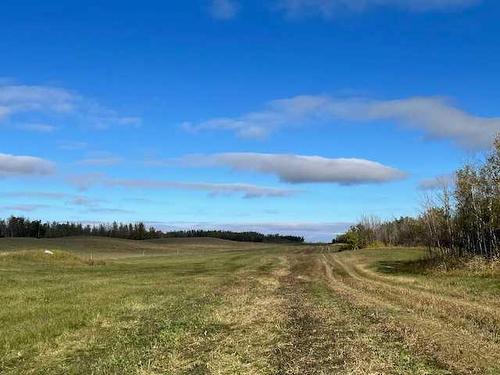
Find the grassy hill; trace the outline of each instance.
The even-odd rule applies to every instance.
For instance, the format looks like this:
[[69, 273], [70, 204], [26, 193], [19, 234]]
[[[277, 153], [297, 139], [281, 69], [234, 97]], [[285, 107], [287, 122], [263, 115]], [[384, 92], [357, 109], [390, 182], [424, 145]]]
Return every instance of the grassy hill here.
[[61, 250], [71, 252], [83, 257], [90, 257], [91, 252], [94, 258], [110, 258], [151, 255], [161, 255], [176, 254], [181, 250], [183, 254], [192, 253], [205, 252], [209, 251], [213, 252], [234, 251], [269, 248], [274, 246], [271, 244], [237, 242], [211, 238], [184, 238], [158, 239], [139, 241], [134, 241], [123, 239], [100, 237], [82, 237], [70, 237], [45, 239], [25, 238], [0, 238], [0, 252], [6, 252], [24, 250]]

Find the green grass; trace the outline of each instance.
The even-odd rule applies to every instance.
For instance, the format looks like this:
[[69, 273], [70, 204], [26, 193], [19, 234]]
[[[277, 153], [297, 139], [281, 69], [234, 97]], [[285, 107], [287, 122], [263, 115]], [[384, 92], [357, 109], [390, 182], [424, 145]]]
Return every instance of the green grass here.
[[[253, 275], [270, 271], [277, 260], [268, 244], [265, 257], [258, 246], [243, 246], [253, 250], [242, 254], [240, 243], [211, 241], [200, 249], [200, 241], [181, 241], [179, 254], [167, 246], [162, 249], [156, 247], [156, 255], [162, 251], [171, 256], [142, 256], [144, 244], [131, 241], [121, 254], [112, 247], [119, 241], [103, 239], [81, 239], [46, 241], [19, 240], [19, 248], [47, 247], [49, 241], [51, 249], [68, 247], [66, 253], [56, 249], [54, 255], [47, 255], [41, 250], [14, 250], [16, 240], [8, 240], [8, 249], [0, 257], [0, 303], [3, 307], [0, 311], [0, 373], [136, 373], [141, 370], [169, 371], [169, 358], [183, 349], [184, 340], [191, 336], [207, 337], [226, 328], [211, 319], [211, 312], [223, 303], [223, 290], [249, 271]], [[107, 258], [104, 264], [92, 265], [73, 254], [86, 254], [83, 241], [97, 245], [94, 255], [101, 259]], [[216, 242], [217, 249], [210, 248]], [[137, 244], [142, 246], [135, 250]]]
[[23, 238], [0, 238], [0, 253], [5, 252], [40, 249], [68, 251], [82, 257], [114, 258], [161, 255], [178, 255], [179, 250], [184, 254], [197, 254], [232, 251], [240, 251], [273, 248], [271, 244], [237, 242], [208, 238], [186, 238], [158, 239], [142, 241], [135, 241], [111, 238], [89, 237], [67, 237], [65, 238], [45, 239]]
[[[423, 255], [422, 249], [372, 249], [355, 252], [336, 252], [324, 247], [253, 244], [207, 239], [136, 241], [81, 237], [55, 240], [0, 239], [0, 373], [7, 374], [365, 374], [373, 373], [398, 374], [498, 373], [500, 305], [497, 273], [463, 270], [420, 272], [413, 266]], [[91, 246], [95, 262], [89, 262]], [[45, 249], [54, 250], [54, 255], [44, 254]]]
[[447, 286], [460, 290], [472, 296], [477, 295], [491, 296], [500, 298], [500, 267], [498, 262], [491, 262], [477, 258], [459, 260], [455, 259], [431, 259], [420, 248], [395, 248], [388, 250], [379, 250], [372, 254], [366, 251], [365, 261], [372, 264], [372, 268], [381, 273], [397, 276], [411, 276], [422, 281], [439, 285], [444, 289]]

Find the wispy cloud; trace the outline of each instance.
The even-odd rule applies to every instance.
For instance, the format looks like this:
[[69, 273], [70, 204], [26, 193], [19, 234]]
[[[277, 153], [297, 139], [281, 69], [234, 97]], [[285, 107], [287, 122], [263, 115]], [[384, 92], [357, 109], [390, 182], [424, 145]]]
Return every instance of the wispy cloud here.
[[4, 121], [12, 118], [17, 115], [26, 114], [38, 114], [39, 116], [52, 115], [59, 115], [70, 116], [86, 126], [103, 129], [119, 125], [139, 125], [141, 121], [139, 117], [124, 116], [111, 109], [104, 106], [91, 99], [82, 96], [72, 91], [63, 88], [50, 86], [22, 85], [0, 85], [0, 121]]
[[123, 198], [123, 202], [131, 203], [136, 204], [142, 204], [140, 205], [149, 204], [154, 204], [158, 203], [151, 199], [139, 197], [131, 197], [127, 198]]
[[68, 204], [76, 206], [82, 206], [88, 208], [95, 208], [100, 205], [103, 200], [101, 199], [96, 199], [83, 196], [69, 196]]
[[[319, 17], [329, 19], [339, 15], [345, 14], [360, 13], [377, 8], [392, 8], [404, 11], [421, 13], [424, 12], [444, 12], [460, 10], [479, 5], [483, 0], [268, 0], [267, 2], [263, 2], [265, 7], [276, 9], [290, 18]], [[210, 14], [217, 19], [225, 20], [234, 18], [238, 13], [241, 6], [239, 0], [211, 0], [210, 7]]]
[[27, 131], [42, 133], [51, 133], [53, 132], [58, 128], [52, 125], [40, 123], [28, 123], [26, 124], [20, 124], [15, 126], [16, 129]]
[[17, 191], [15, 192], [2, 192], [2, 197], [19, 198], [27, 198], [48, 199], [63, 199], [72, 195], [60, 192], [48, 192], [26, 191]]
[[211, 0], [210, 9], [210, 13], [215, 19], [224, 20], [228, 20], [234, 18], [237, 14], [240, 8], [239, 3], [235, 0]]
[[65, 201], [65, 204], [71, 206], [91, 207], [95, 207], [99, 206], [102, 202], [106, 202], [102, 199], [98, 199], [89, 197], [82, 195], [63, 192], [55, 192], [33, 191], [18, 191], [14, 192], [1, 192], [2, 197], [15, 198], [34, 198], [40, 200], [48, 200]]
[[123, 162], [123, 159], [118, 157], [112, 156], [107, 156], [109, 157], [104, 157], [88, 158], [81, 160], [77, 162], [78, 165], [87, 166], [111, 166], [119, 164]]
[[284, 182], [293, 183], [337, 183], [343, 185], [350, 185], [370, 183], [382, 183], [401, 179], [405, 177], [405, 173], [397, 169], [370, 160], [351, 158], [341, 158], [333, 159], [316, 156], [310, 156], [286, 154], [238, 153], [223, 153], [208, 155], [193, 155], [181, 158], [178, 162], [185, 166], [197, 167], [216, 166], [224, 166], [240, 171], [251, 171], [274, 175]]
[[[133, 213], [133, 211], [127, 209], [110, 207], [105, 206], [106, 200], [87, 196], [62, 192], [25, 191], [21, 191], [17, 192], [2, 192], [1, 196], [5, 198], [30, 198], [46, 201], [56, 201], [59, 203], [63, 202], [64, 208], [73, 210], [77, 209], [81, 212], [107, 214], [124, 214]], [[16, 203], [5, 206], [0, 206], [0, 210], [7, 211], [30, 212], [54, 206], [51, 204], [18, 204]]]
[[83, 175], [72, 176], [68, 180], [71, 184], [82, 190], [86, 190], [93, 186], [97, 185], [111, 187], [116, 187], [134, 189], [174, 190], [205, 191], [212, 195], [225, 195], [238, 194], [246, 198], [283, 197], [288, 197], [297, 193], [297, 190], [284, 189], [278, 188], [239, 183], [209, 183], [201, 182], [193, 183], [189, 182], [167, 181], [143, 179], [123, 179], [111, 178], [101, 174], [87, 174]]
[[45, 86], [6, 85], [0, 87], [0, 120], [1, 120], [18, 113], [29, 112], [43, 112], [70, 113], [76, 109], [79, 98], [76, 94], [60, 88]]
[[48, 205], [34, 204], [21, 204], [17, 205], [13, 205], [5, 206], [0, 207], [1, 211], [6, 211], [27, 212], [32, 212], [41, 209], [49, 207]]
[[484, 117], [476, 116], [458, 108], [449, 100], [441, 97], [413, 97], [395, 100], [378, 100], [363, 98], [338, 98], [326, 96], [297, 96], [291, 98], [276, 100], [268, 103], [263, 110], [244, 114], [238, 117], [217, 118], [197, 123], [184, 123], [183, 127], [189, 131], [218, 130], [232, 131], [241, 137], [258, 138], [263, 138], [280, 128], [295, 126], [304, 126], [341, 120], [352, 122], [368, 123], [382, 121], [390, 121], [399, 126], [420, 130], [429, 138], [450, 140], [459, 146], [472, 149], [481, 149], [489, 147], [496, 134], [500, 131], [500, 117]]
[[51, 162], [47, 160], [31, 156], [19, 156], [7, 154], [0, 154], [0, 177], [24, 176], [37, 175], [47, 175], [53, 173], [55, 169], [55, 165]]
[[86, 142], [74, 141], [59, 141], [58, 144], [58, 148], [62, 150], [71, 151], [87, 149], [88, 145]]
[[109, 208], [99, 207], [97, 208], [90, 208], [86, 211], [91, 213], [110, 214], [127, 214], [134, 213], [134, 211], [123, 209], [113, 208]]
[[329, 18], [339, 13], [352, 12], [360, 12], [379, 7], [391, 7], [414, 12], [441, 11], [446, 11], [467, 8], [481, 3], [481, 0], [278, 0], [278, 8], [286, 13], [286, 15], [292, 17], [317, 16]]
[[444, 174], [442, 175], [420, 181], [418, 187], [421, 190], [433, 190], [442, 189], [454, 185], [456, 177], [455, 174]]

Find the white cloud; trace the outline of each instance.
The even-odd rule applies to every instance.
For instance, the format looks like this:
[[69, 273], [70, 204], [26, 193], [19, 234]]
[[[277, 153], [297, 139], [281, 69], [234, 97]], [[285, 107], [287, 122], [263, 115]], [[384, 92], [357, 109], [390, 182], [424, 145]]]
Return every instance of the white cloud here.
[[232, 0], [212, 0], [210, 7], [210, 12], [213, 17], [220, 20], [226, 20], [234, 18], [237, 14], [239, 10], [239, 5], [236, 1]]
[[38, 86], [12, 85], [0, 86], [0, 120], [17, 113], [28, 112], [46, 112], [67, 113], [71, 112], [75, 109], [78, 98], [75, 94], [63, 89], [54, 87]]
[[89, 158], [81, 160], [77, 162], [78, 165], [87, 166], [111, 166], [119, 164], [124, 160], [118, 157], [110, 156], [109, 157], [93, 158]]
[[282, 10], [289, 16], [295, 17], [310, 16], [319, 16], [327, 18], [331, 17], [338, 13], [345, 12], [360, 12], [377, 7], [391, 7], [398, 8], [409, 11], [421, 12], [430, 11], [445, 11], [465, 8], [479, 4], [482, 0], [278, 0], [278, 8]]
[[191, 131], [216, 130], [230, 130], [242, 137], [263, 138], [279, 128], [294, 126], [303, 126], [340, 120], [354, 122], [366, 122], [389, 121], [399, 126], [421, 130], [428, 138], [450, 140], [459, 146], [472, 149], [481, 149], [488, 148], [496, 135], [500, 130], [500, 117], [481, 117], [470, 114], [456, 107], [448, 100], [438, 97], [413, 97], [396, 100], [377, 100], [362, 98], [339, 98], [324, 96], [297, 96], [291, 98], [276, 100], [268, 103], [264, 109], [260, 111], [247, 113], [235, 118], [217, 118], [195, 124], [191, 123], [183, 124], [184, 128]]
[[18, 156], [0, 153], [0, 177], [22, 176], [35, 175], [47, 175], [53, 173], [55, 169], [54, 163], [40, 158], [29, 156]]
[[84, 190], [96, 185], [111, 187], [115, 187], [137, 189], [172, 190], [205, 191], [212, 195], [225, 195], [238, 194], [246, 198], [281, 197], [288, 197], [297, 193], [297, 190], [293, 190], [247, 184], [239, 183], [206, 183], [202, 182], [196, 183], [187, 182], [169, 181], [142, 179], [124, 179], [110, 178], [102, 174], [89, 174], [73, 176], [68, 179], [69, 182], [80, 189]]
[[291, 183], [336, 183], [344, 185], [350, 185], [368, 183], [381, 183], [405, 178], [405, 173], [394, 168], [386, 166], [380, 163], [364, 159], [346, 158], [331, 159], [318, 156], [308, 156], [288, 154], [235, 153], [223, 153], [210, 155], [194, 155], [181, 158], [181, 164], [189, 166], [224, 166], [243, 171], [253, 171], [278, 176], [281, 181]]
[[[87, 126], [104, 129], [112, 126], [127, 125], [140, 125], [141, 119], [137, 117], [123, 116], [111, 109], [107, 108], [92, 100], [84, 97], [74, 92], [59, 87], [28, 85], [14, 85], [0, 85], [0, 121], [5, 121], [12, 118], [17, 115], [26, 114], [43, 116], [48, 115], [58, 115], [71, 116], [78, 121]], [[45, 126], [45, 130], [49, 129]]]
[[[490, 118], [475, 116], [455, 107], [446, 100], [441, 98], [433, 98], [418, 97], [409, 99], [386, 101], [377, 101], [364, 104], [359, 110], [365, 110], [365, 115], [361, 112], [360, 120], [391, 120], [413, 128], [423, 130], [429, 137], [439, 139], [450, 139], [460, 146], [467, 148], [486, 148], [490, 146], [495, 136], [500, 130], [500, 118]], [[351, 116], [356, 119], [356, 111]]]

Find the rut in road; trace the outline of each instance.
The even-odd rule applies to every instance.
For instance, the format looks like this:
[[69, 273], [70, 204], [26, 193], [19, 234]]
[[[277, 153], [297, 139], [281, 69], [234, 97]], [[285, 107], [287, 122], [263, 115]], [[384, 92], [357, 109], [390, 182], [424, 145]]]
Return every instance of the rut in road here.
[[407, 308], [415, 310], [423, 310], [438, 317], [447, 323], [456, 325], [458, 323], [462, 327], [467, 327], [471, 333], [481, 336], [498, 343], [500, 340], [500, 310], [490, 306], [476, 303], [454, 297], [449, 297], [435, 293], [413, 289], [411, 285], [403, 285], [377, 279], [360, 272], [356, 265], [341, 261], [338, 257], [330, 257], [334, 263], [356, 282], [364, 287], [376, 292], [384, 295], [387, 300], [398, 302]]
[[399, 332], [407, 345], [417, 352], [431, 357], [456, 373], [485, 373], [500, 362], [499, 327], [500, 318], [498, 311], [488, 306], [479, 306], [475, 303], [439, 295], [431, 292], [414, 289], [411, 285], [401, 284], [395, 276], [391, 281], [387, 275], [382, 279], [359, 270], [353, 259], [337, 254], [322, 254], [320, 259], [326, 281], [333, 291], [352, 303], [385, 314], [389, 329]]
[[398, 332], [385, 329], [385, 323], [381, 317], [356, 306], [328, 288], [324, 279], [317, 279], [323, 272], [323, 266], [317, 254], [309, 254], [292, 258], [291, 272], [280, 280], [281, 284], [279, 291], [284, 304], [285, 323], [282, 328], [283, 336], [275, 351], [277, 374], [407, 374], [411, 373], [428, 374], [449, 374], [446, 369], [424, 356], [411, 353]]

